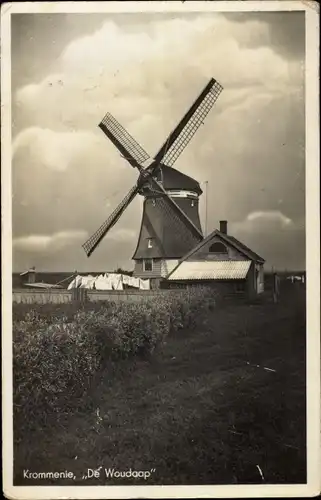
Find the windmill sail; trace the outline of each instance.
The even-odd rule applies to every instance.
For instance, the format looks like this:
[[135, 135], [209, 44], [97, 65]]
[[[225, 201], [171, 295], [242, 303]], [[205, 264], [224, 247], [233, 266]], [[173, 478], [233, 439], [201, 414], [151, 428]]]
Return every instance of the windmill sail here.
[[212, 78], [199, 96], [170, 135], [155, 157], [157, 163], [161, 162], [169, 166], [172, 166], [196, 132], [215, 103], [223, 88], [216, 80]]
[[99, 125], [102, 130], [121, 153], [129, 162], [133, 167], [138, 167], [140, 164], [145, 162], [149, 157], [147, 153], [139, 144], [126, 130], [110, 113], [107, 113]]
[[136, 184], [128, 193], [126, 196], [110, 216], [98, 229], [86, 242], [82, 245], [88, 257], [91, 255], [91, 254], [99, 244], [106, 234], [115, 224], [119, 219], [122, 214], [135, 197], [140, 189]]
[[167, 220], [171, 220], [171, 224], [174, 229], [174, 238], [178, 245], [185, 240], [190, 247], [201, 240], [203, 236], [201, 231], [167, 192], [161, 183], [156, 180], [156, 172], [161, 162], [171, 167], [189, 142], [216, 101], [223, 88], [213, 77], [187, 112], [156, 155], [151, 165], [145, 169], [142, 164], [150, 157], [138, 143], [119, 123], [111, 114], [107, 113], [99, 125], [101, 129], [116, 147], [131, 166], [138, 169], [140, 173], [138, 181], [110, 216], [99, 228], [82, 246], [89, 257], [109, 230], [113, 227], [127, 207], [138, 193], [144, 194], [143, 187], [150, 185], [149, 195], [154, 195], [161, 213], [166, 213]]

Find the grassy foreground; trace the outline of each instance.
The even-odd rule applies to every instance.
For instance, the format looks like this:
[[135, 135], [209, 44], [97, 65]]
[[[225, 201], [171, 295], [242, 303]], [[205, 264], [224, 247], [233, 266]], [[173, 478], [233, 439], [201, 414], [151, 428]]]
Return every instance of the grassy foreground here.
[[[184, 328], [168, 337], [162, 345], [146, 358], [124, 359], [107, 365], [97, 376], [85, 398], [79, 400], [74, 410], [47, 415], [47, 421], [24, 434], [16, 433], [14, 453], [14, 485], [56, 484], [84, 485], [95, 484], [199, 484], [306, 483], [305, 410], [305, 313], [304, 292], [294, 290], [280, 304], [232, 305], [209, 312], [197, 328]], [[25, 469], [32, 471], [72, 471], [75, 479], [59, 480], [31, 480], [22, 477]], [[104, 470], [125, 471], [131, 469], [137, 471], [151, 471], [149, 478], [107, 478]], [[89, 469], [99, 469], [100, 477], [86, 479]]]

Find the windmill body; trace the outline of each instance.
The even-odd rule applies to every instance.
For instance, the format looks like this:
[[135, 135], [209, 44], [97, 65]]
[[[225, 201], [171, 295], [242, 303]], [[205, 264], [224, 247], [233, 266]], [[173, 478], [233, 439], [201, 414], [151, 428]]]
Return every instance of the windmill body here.
[[[156, 193], [148, 189], [140, 191], [144, 197], [143, 212], [138, 242], [133, 257], [135, 264], [134, 275], [138, 277], [152, 277], [156, 278], [165, 277], [172, 268], [177, 265], [178, 260], [193, 248], [198, 242], [197, 238], [186, 237], [186, 228], [182, 227], [179, 219], [175, 221], [171, 210], [166, 209], [163, 199], [163, 194]], [[163, 186], [168, 196], [170, 196], [202, 234], [199, 212], [199, 197], [202, 193], [199, 182], [171, 167], [161, 164], [158, 169], [156, 178]]]
[[199, 215], [199, 197], [202, 193], [199, 182], [173, 168], [174, 163], [183, 151], [199, 127], [204, 124], [204, 120], [216, 101], [222, 90], [222, 86], [212, 78], [169, 136], [152, 160], [145, 151], [111, 114], [107, 113], [99, 125], [102, 130], [132, 167], [138, 170], [139, 175], [136, 183], [109, 217], [83, 245], [88, 257], [95, 249], [120, 218], [122, 214], [138, 194], [144, 196], [143, 213], [138, 243], [133, 256], [135, 263], [135, 275], [141, 277], [153, 277], [156, 281], [160, 278], [165, 277], [185, 254], [195, 247], [203, 238]]

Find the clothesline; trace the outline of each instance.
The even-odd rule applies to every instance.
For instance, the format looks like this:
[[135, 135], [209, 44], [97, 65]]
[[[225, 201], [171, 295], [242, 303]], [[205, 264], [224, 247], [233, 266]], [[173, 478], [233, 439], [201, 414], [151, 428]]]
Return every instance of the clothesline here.
[[150, 290], [150, 279], [144, 280], [140, 278], [136, 278], [131, 276], [113, 273], [106, 273], [95, 277], [91, 275], [83, 276], [79, 275], [75, 277], [69, 285], [67, 289], [77, 288], [81, 288], [101, 290], [123, 290], [125, 285], [135, 288], [143, 290]]

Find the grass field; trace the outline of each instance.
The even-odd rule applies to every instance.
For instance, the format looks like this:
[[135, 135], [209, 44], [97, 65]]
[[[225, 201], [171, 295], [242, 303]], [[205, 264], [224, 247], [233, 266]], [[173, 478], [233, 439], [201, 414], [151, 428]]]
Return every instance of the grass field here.
[[[14, 452], [14, 485], [56, 484], [84, 485], [91, 484], [205, 484], [306, 483], [305, 356], [305, 291], [294, 286], [279, 303], [226, 305], [208, 313], [197, 329], [181, 330], [168, 337], [165, 343], [149, 357], [124, 360], [107, 366], [98, 375], [89, 394], [79, 400], [76, 411], [47, 416], [47, 424], [15, 439]], [[67, 480], [32, 480], [23, 478], [23, 469], [31, 471], [72, 471], [76, 478]], [[148, 479], [105, 477], [104, 468], [121, 471], [134, 470], [153, 471]], [[87, 469], [97, 469], [101, 466], [99, 478], [86, 478]]]

